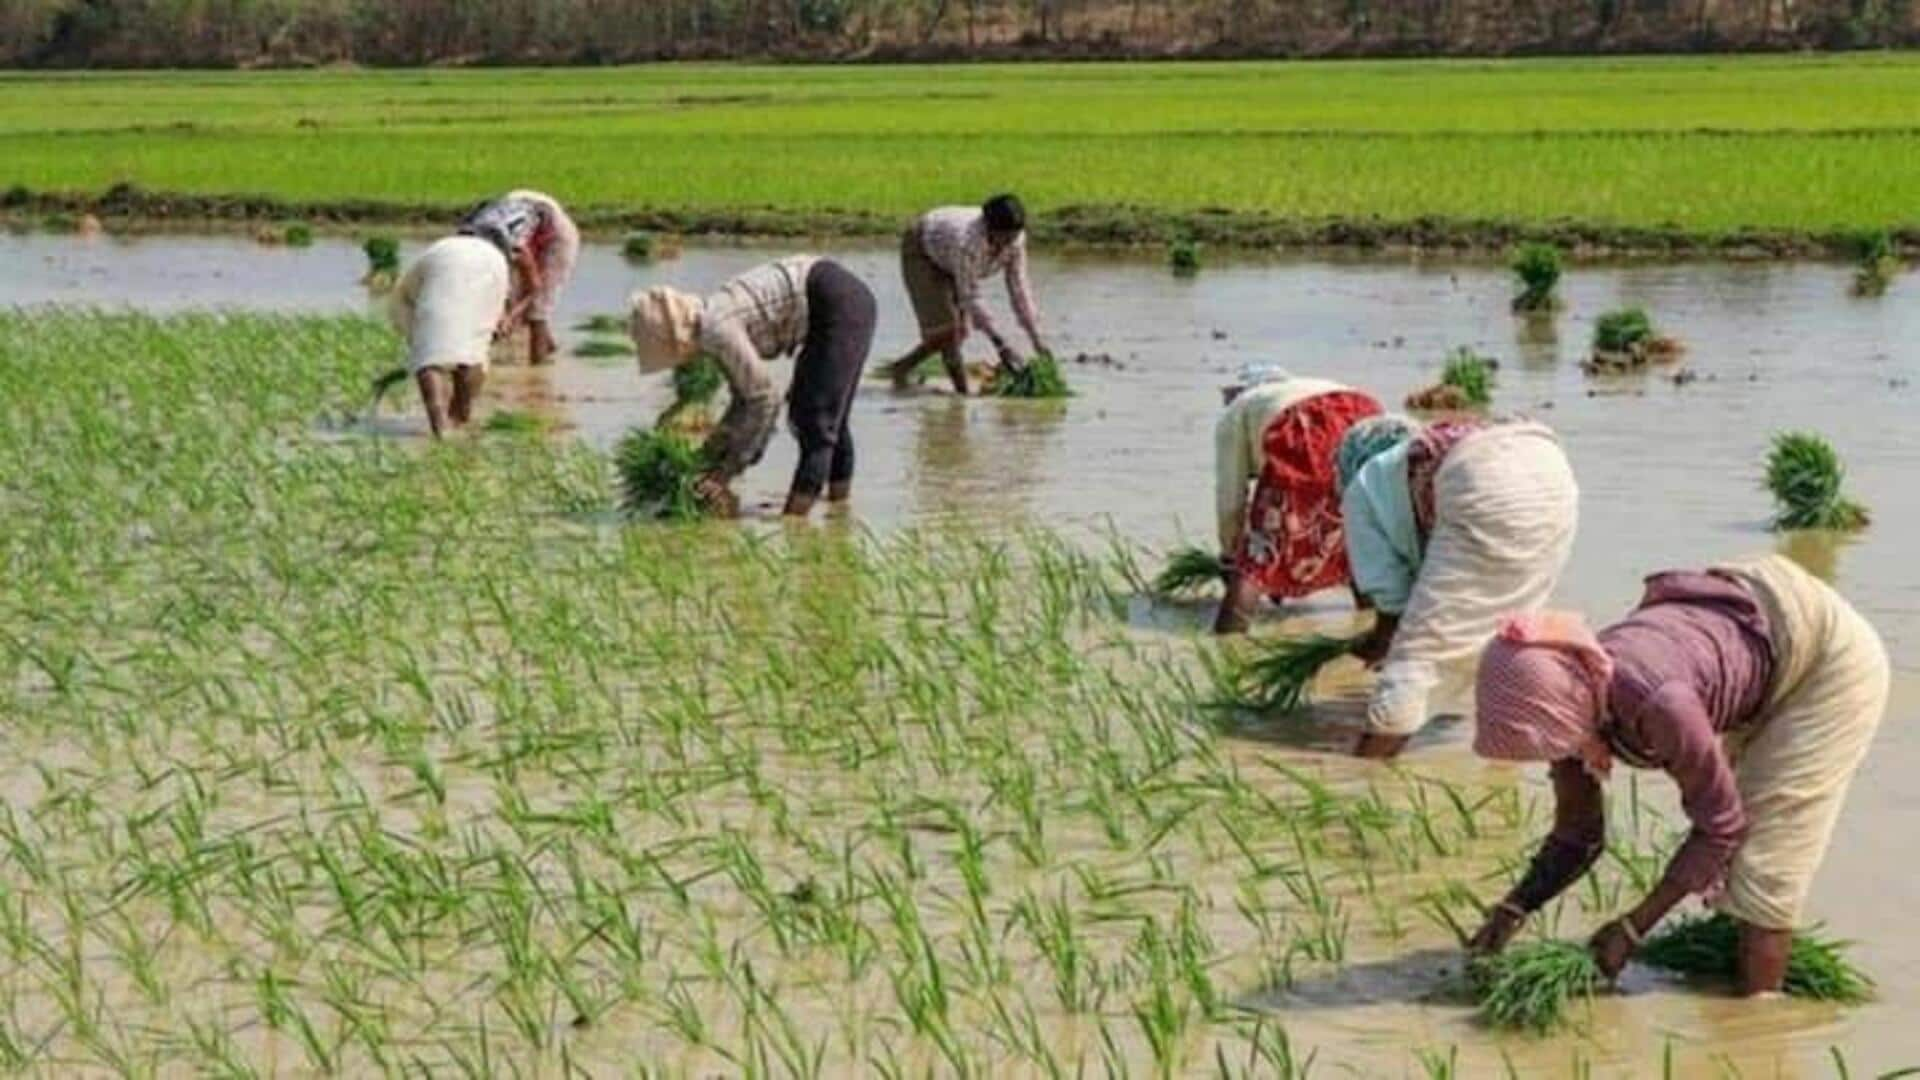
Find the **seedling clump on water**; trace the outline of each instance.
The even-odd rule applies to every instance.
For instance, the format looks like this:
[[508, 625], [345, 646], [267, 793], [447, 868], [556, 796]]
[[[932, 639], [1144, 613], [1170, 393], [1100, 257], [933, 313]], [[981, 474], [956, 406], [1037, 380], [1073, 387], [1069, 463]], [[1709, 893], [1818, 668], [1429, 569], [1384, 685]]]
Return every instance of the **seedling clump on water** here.
[[633, 355], [634, 349], [631, 343], [620, 338], [600, 337], [590, 337], [575, 345], [574, 355], [583, 358], [623, 357]]
[[1775, 530], [1819, 529], [1852, 531], [1864, 528], [1871, 519], [1865, 507], [1843, 494], [1844, 470], [1832, 445], [1821, 436], [1806, 432], [1788, 432], [1775, 435], [1767, 462], [1766, 485], [1776, 501]]
[[1853, 243], [1856, 265], [1852, 291], [1859, 296], [1880, 296], [1903, 268], [1892, 237], [1886, 230], [1875, 230], [1862, 233], [1855, 237]]
[[574, 330], [582, 333], [598, 335], [620, 335], [628, 332], [628, 322], [619, 316], [607, 314], [594, 314], [573, 325]]
[[635, 231], [627, 234], [622, 245], [622, 255], [630, 261], [643, 262], [653, 259], [655, 246], [652, 234], [642, 231]]
[[1171, 272], [1177, 277], [1191, 277], [1197, 275], [1201, 268], [1202, 263], [1199, 243], [1191, 238], [1183, 237], [1172, 242], [1168, 249], [1168, 259]]
[[990, 396], [1011, 398], [1054, 399], [1070, 397], [1072, 393], [1054, 357], [1049, 353], [1037, 353], [1021, 368], [1012, 371], [1005, 367], [999, 368], [983, 389]]
[[1172, 553], [1165, 568], [1153, 581], [1152, 590], [1158, 596], [1171, 597], [1198, 591], [1210, 584], [1222, 581], [1228, 569], [1227, 564], [1215, 553], [1198, 547], [1188, 546], [1179, 549]]
[[[1729, 980], [1738, 976], [1740, 925], [1728, 916], [1719, 913], [1679, 920], [1649, 937], [1636, 956], [1644, 963], [1682, 975]], [[1846, 958], [1847, 943], [1824, 938], [1815, 930], [1793, 934], [1783, 990], [1790, 996], [1855, 1004], [1872, 998], [1875, 982]]]
[[1509, 265], [1521, 284], [1521, 291], [1513, 298], [1512, 305], [1514, 312], [1527, 313], [1550, 311], [1559, 305], [1555, 290], [1562, 275], [1562, 259], [1560, 250], [1555, 245], [1544, 243], [1528, 243], [1520, 246], [1514, 253]]
[[1685, 349], [1673, 337], [1659, 333], [1643, 308], [1634, 307], [1607, 311], [1595, 323], [1592, 353], [1585, 366], [1589, 374], [1632, 370], [1648, 364], [1675, 361]]
[[1484, 408], [1491, 403], [1497, 362], [1474, 352], [1471, 348], [1462, 346], [1448, 355], [1439, 383], [1409, 396], [1406, 403], [1408, 408], [1419, 411], [1461, 411]]
[[396, 282], [400, 269], [399, 244], [394, 237], [387, 235], [376, 235], [366, 239], [361, 247], [368, 261], [368, 269], [361, 282], [376, 289], [389, 288]]

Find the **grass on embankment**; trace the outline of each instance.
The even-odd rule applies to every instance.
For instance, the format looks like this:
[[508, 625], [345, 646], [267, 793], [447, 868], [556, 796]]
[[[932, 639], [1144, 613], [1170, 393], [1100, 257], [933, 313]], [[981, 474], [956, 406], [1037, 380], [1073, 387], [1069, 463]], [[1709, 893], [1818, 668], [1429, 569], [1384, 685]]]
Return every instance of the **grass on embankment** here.
[[0, 188], [97, 194], [124, 180], [153, 191], [263, 196], [278, 206], [342, 207], [355, 216], [447, 214], [489, 191], [530, 184], [555, 193], [599, 225], [699, 232], [892, 232], [913, 211], [1013, 187], [1028, 198], [1040, 239], [1160, 243], [1179, 235], [1212, 244], [1462, 242], [1504, 246], [1523, 228], [1573, 248], [1703, 246], [1752, 229], [1763, 247], [1843, 252], [1842, 232], [1915, 223], [1907, 192], [1920, 183], [1920, 59], [1847, 57], [1581, 61], [835, 68], [666, 67], [554, 72], [493, 71], [9, 77], [0, 83]]

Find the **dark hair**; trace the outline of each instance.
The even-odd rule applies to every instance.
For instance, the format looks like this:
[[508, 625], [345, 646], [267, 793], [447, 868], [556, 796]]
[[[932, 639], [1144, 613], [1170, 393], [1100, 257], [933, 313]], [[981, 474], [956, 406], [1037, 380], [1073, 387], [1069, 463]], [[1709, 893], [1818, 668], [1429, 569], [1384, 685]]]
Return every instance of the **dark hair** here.
[[987, 199], [982, 208], [985, 221], [989, 231], [1000, 233], [1015, 233], [1023, 231], [1026, 226], [1026, 212], [1019, 198], [1012, 194], [1000, 194]]

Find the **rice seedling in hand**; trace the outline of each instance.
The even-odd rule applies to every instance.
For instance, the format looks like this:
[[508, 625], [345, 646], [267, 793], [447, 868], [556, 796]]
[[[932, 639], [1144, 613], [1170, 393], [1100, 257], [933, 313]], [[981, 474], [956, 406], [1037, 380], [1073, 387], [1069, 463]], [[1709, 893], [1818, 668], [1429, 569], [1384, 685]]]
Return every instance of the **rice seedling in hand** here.
[[1468, 968], [1468, 984], [1479, 1005], [1479, 1018], [1491, 1027], [1545, 1034], [1567, 1023], [1570, 1008], [1587, 1002], [1608, 983], [1586, 946], [1559, 940], [1516, 944], [1497, 954], [1472, 959]]
[[1877, 296], [1883, 293], [1903, 267], [1892, 238], [1886, 230], [1874, 230], [1858, 234], [1853, 240], [1856, 265], [1852, 286], [1853, 293], [1858, 296]]
[[[1685, 976], [1732, 980], [1738, 976], [1740, 923], [1722, 913], [1676, 920], [1649, 937], [1637, 952], [1637, 959], [1649, 965]], [[1849, 961], [1845, 954], [1850, 943], [1823, 937], [1817, 929], [1793, 934], [1784, 987], [1787, 994], [1808, 999], [1849, 1003], [1867, 1001], [1874, 995], [1874, 980]]]
[[1209, 584], [1222, 581], [1229, 567], [1218, 554], [1192, 545], [1173, 551], [1166, 566], [1152, 583], [1152, 590], [1157, 596], [1170, 597], [1197, 591]]
[[1191, 277], [1197, 275], [1202, 264], [1199, 244], [1190, 237], [1182, 237], [1172, 242], [1168, 248], [1168, 261], [1171, 272], [1177, 277]]
[[1555, 289], [1562, 275], [1562, 257], [1559, 248], [1550, 243], [1524, 243], [1516, 249], [1509, 263], [1510, 268], [1519, 280], [1522, 289], [1511, 302], [1514, 312], [1548, 312], [1558, 305]]
[[635, 428], [622, 438], [615, 449], [615, 463], [621, 479], [623, 508], [628, 514], [677, 521], [693, 521], [709, 516], [711, 509], [696, 491], [696, 482], [709, 468], [700, 446], [678, 434]]
[[1853, 531], [1866, 527], [1871, 518], [1866, 508], [1843, 494], [1844, 470], [1834, 449], [1827, 440], [1810, 432], [1788, 432], [1775, 435], [1768, 457], [1765, 482], [1778, 507], [1773, 523], [1776, 530], [1819, 529]]
[[1000, 367], [985, 385], [984, 392], [991, 396], [1010, 398], [1053, 399], [1070, 397], [1072, 393], [1065, 380], [1058, 363], [1050, 353], [1037, 353], [1022, 367], [1016, 370]]
[[1330, 663], [1347, 655], [1366, 635], [1345, 637], [1315, 634], [1255, 644], [1235, 660], [1226, 674], [1231, 696], [1221, 705], [1266, 713], [1287, 713], [1297, 711], [1308, 703], [1311, 683], [1320, 670]]

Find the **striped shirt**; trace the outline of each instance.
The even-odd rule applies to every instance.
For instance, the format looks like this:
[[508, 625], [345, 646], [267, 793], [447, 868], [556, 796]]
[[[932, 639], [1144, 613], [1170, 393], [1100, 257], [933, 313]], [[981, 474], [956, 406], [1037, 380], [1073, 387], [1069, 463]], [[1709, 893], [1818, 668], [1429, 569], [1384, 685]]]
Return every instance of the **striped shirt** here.
[[1002, 340], [978, 288], [981, 282], [997, 274], [1004, 275], [1010, 302], [1018, 321], [1038, 350], [1040, 346], [1037, 310], [1030, 288], [1026, 239], [1024, 233], [996, 251], [992, 247], [983, 211], [976, 207], [950, 207], [931, 210], [919, 219], [918, 228], [922, 248], [930, 261], [953, 278], [959, 304], [973, 324], [997, 344]]

